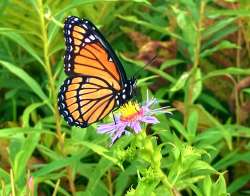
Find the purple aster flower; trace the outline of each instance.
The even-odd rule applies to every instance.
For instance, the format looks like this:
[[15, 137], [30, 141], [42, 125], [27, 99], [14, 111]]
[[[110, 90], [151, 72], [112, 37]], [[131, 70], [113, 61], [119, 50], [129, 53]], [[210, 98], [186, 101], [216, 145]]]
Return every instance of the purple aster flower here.
[[[171, 114], [171, 112], [165, 109], [170, 108], [168, 107], [163, 107], [155, 109], [150, 108], [158, 102], [155, 98], [151, 99], [147, 98], [147, 100], [145, 104], [141, 106], [136, 102], [130, 101], [122, 106], [119, 110], [119, 115], [115, 117], [115, 122], [106, 124], [99, 125], [97, 129], [98, 133], [105, 133], [109, 134], [112, 138], [112, 144], [117, 139], [122, 136], [123, 133], [128, 134], [132, 133], [131, 132], [131, 131], [137, 134], [138, 133], [142, 130], [141, 125], [143, 123], [151, 124], [155, 124], [159, 123], [158, 119], [155, 116], [155, 114], [163, 113], [167, 113]], [[129, 128], [131, 129], [126, 129]]]

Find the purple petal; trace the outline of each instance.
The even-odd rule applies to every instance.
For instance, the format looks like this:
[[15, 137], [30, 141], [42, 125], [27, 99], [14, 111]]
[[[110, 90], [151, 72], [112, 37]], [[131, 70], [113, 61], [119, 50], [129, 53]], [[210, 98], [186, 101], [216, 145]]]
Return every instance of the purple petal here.
[[121, 128], [123, 127], [119, 127], [122, 129], [118, 129], [117, 128], [116, 133], [115, 131], [113, 137], [112, 135], [112, 139], [111, 143], [113, 144], [117, 139], [121, 137], [122, 133], [125, 132], [125, 129], [123, 129]]
[[145, 116], [141, 118], [141, 121], [146, 123], [153, 124], [159, 123], [158, 119], [152, 116]]
[[153, 98], [154, 99], [147, 100], [146, 104], [145, 102], [145, 105], [142, 106], [142, 108], [145, 113], [149, 113], [151, 111], [150, 107], [155, 104], [157, 103], [157, 99]]
[[150, 108], [146, 106], [142, 106], [142, 107], [144, 114], [150, 112]]
[[156, 104], [157, 100], [154, 98], [148, 101], [147, 102], [145, 105], [148, 109], [151, 105]]
[[134, 129], [135, 133], [139, 133], [141, 131], [141, 127], [139, 122], [137, 121], [136, 121], [131, 124], [131, 128]]
[[119, 137], [119, 132], [118, 132], [112, 136], [111, 144], [113, 144], [120, 136]]
[[100, 133], [105, 133], [113, 131], [116, 127], [116, 125], [114, 124], [102, 124], [104, 125], [99, 125], [101, 126], [97, 127], [97, 131]]

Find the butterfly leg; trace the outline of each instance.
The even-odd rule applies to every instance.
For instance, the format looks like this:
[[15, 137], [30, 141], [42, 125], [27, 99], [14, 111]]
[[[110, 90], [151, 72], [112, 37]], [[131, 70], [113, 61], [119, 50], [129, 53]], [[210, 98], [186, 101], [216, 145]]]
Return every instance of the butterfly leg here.
[[112, 110], [113, 119], [115, 123], [116, 124], [117, 124], [115, 118], [113, 111]]

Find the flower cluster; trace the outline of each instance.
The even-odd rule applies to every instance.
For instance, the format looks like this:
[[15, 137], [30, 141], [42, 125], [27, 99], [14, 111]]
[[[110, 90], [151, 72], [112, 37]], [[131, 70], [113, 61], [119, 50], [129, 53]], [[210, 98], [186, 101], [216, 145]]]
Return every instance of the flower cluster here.
[[157, 114], [162, 113], [167, 113], [171, 114], [171, 112], [165, 109], [170, 108], [168, 107], [163, 107], [156, 109], [151, 109], [152, 106], [157, 103], [157, 102], [156, 98], [152, 99], [147, 98], [147, 102], [143, 105], [139, 105], [138, 102], [131, 101], [123, 105], [119, 110], [119, 115], [114, 117], [115, 122], [107, 124], [103, 124], [98, 127], [97, 130], [100, 133], [107, 133], [111, 135], [112, 139], [112, 144], [117, 139], [124, 133], [130, 135], [131, 131], [137, 134], [138, 133], [142, 130], [141, 126], [141, 122], [142, 123], [154, 124], [159, 123], [158, 119], [153, 115]]

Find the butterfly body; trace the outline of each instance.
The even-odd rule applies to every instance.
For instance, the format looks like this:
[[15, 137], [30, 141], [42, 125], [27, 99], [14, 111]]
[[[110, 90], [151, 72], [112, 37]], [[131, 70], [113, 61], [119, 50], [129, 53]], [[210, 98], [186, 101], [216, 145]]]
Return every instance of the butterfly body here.
[[102, 119], [112, 111], [125, 103], [133, 97], [136, 82], [134, 78], [128, 80], [122, 65], [109, 44], [95, 26], [90, 21], [72, 16], [66, 19], [64, 27], [64, 32], [66, 47], [66, 53], [64, 57], [64, 69], [68, 77], [64, 82], [60, 89], [58, 96], [58, 101], [59, 111], [69, 125], [73, 126], [86, 127], [93, 123]]

